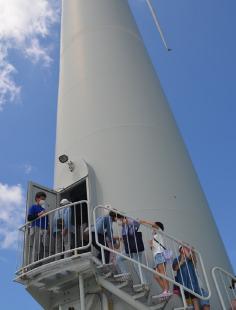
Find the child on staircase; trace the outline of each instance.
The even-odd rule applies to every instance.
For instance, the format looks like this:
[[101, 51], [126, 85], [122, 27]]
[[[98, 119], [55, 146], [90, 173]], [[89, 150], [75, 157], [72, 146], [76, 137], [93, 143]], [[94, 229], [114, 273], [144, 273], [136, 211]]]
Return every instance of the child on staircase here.
[[[164, 231], [164, 225], [160, 222], [156, 222], [142, 221], [142, 225], [143, 224], [151, 225], [153, 229], [152, 233], [153, 237], [151, 241], [150, 240], [150, 245], [152, 250], [155, 264], [155, 270], [159, 273], [165, 275], [166, 275], [166, 260], [163, 253], [166, 248], [165, 249], [164, 241], [162, 235], [158, 232], [160, 232], [160, 230]], [[160, 276], [156, 275], [155, 278], [158, 283], [163, 291], [162, 292], [161, 294], [156, 297], [160, 298], [167, 298], [171, 296], [172, 294], [169, 290], [169, 282], [164, 278]]]

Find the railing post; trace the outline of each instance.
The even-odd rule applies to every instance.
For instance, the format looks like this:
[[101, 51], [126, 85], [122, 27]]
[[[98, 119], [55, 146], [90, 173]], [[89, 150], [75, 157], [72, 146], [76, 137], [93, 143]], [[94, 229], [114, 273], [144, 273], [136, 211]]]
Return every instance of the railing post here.
[[[78, 240], [78, 236], [77, 221], [77, 204], [74, 204], [74, 218], [76, 230], [75, 239], [75, 248], [77, 248], [78, 243], [77, 238]], [[77, 251], [75, 251], [75, 256], [77, 253]]]
[[[140, 279], [141, 284], [143, 284], [144, 282], [143, 278], [142, 269], [139, 261], [138, 263], [138, 267], [139, 271]], [[147, 283], [145, 283], [145, 284], [146, 284]]]
[[81, 310], [86, 310], [85, 305], [85, 299], [84, 286], [84, 282], [83, 275], [81, 274], [79, 274], [79, 282], [80, 298], [80, 302]]
[[101, 249], [102, 263], [105, 264], [106, 264], [105, 257], [104, 248], [102, 245]]
[[183, 304], [183, 309], [187, 309], [188, 306], [186, 300], [183, 287], [181, 285], [180, 288]]

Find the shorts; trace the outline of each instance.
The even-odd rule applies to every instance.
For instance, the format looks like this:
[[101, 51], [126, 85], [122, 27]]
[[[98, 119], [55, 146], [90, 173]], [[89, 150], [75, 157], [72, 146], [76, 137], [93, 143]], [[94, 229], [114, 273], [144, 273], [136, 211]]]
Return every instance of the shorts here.
[[[208, 300], [201, 300], [200, 298], [200, 306], [202, 307], [208, 305], [210, 305], [210, 301]], [[202, 294], [203, 298], [204, 297], [208, 296], [208, 292], [206, 290], [202, 289], [201, 288]]]
[[165, 263], [166, 261], [164, 256], [163, 253], [157, 253], [154, 258], [155, 264], [156, 267], [157, 265]]

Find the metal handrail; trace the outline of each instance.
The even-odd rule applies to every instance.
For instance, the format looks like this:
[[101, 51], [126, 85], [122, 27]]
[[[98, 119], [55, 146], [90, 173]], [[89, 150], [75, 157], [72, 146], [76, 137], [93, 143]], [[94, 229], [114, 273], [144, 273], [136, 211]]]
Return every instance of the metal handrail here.
[[[227, 310], [230, 309], [234, 310], [236, 308], [233, 308], [232, 301], [235, 300], [235, 305], [236, 303], [236, 277], [222, 268], [217, 266], [214, 266], [212, 270], [212, 275], [219, 299], [223, 310]], [[231, 284], [233, 283], [231, 282], [235, 282], [235, 286]]]
[[[195, 249], [194, 250], [195, 255], [197, 256], [197, 260], [201, 270], [201, 274], [208, 294], [204, 296], [197, 293], [194, 290], [190, 289], [184, 285], [179, 283], [175, 281], [175, 276], [174, 272], [171, 267], [168, 274], [164, 274], [160, 273], [153, 269], [153, 265], [148, 258], [148, 252], [146, 248], [144, 251], [145, 259], [145, 263], [135, 260], [129, 255], [123, 253], [124, 248], [119, 250], [115, 248], [113, 241], [110, 247], [100, 243], [98, 239], [98, 235], [96, 225], [94, 225], [95, 236], [96, 242], [101, 248], [102, 258], [102, 262], [105, 263], [104, 252], [105, 250], [110, 252], [114, 254], [118, 257], [119, 256], [123, 257], [123, 259], [130, 262], [134, 265], [138, 265], [139, 275], [142, 284], [143, 281], [142, 269], [162, 278], [165, 279], [174, 285], [179, 288], [185, 306], [187, 305], [186, 300], [184, 295], [184, 291], [188, 292], [202, 300], [208, 300], [211, 296], [211, 292], [205, 269], [200, 253]], [[162, 236], [165, 241], [169, 241], [167, 248], [172, 249], [173, 253], [177, 256], [177, 247], [182, 246], [186, 246], [190, 248], [190, 246], [184, 242], [177, 239], [161, 231], [157, 232]], [[135, 220], [135, 218], [117, 210], [106, 206], [100, 205], [95, 207], [93, 211], [93, 215], [94, 223], [96, 223], [96, 214], [99, 213], [100, 214], [106, 212], [112, 211], [119, 215], [123, 216], [130, 219]], [[149, 236], [151, 231], [150, 226], [145, 224], [141, 224], [140, 226], [144, 236], [145, 231], [149, 230]], [[119, 229], [116, 221], [115, 228], [115, 233], [118, 233], [118, 238], [122, 239], [121, 233], [119, 233]], [[198, 280], [200, 280], [199, 272], [198, 274]], [[187, 257], [185, 257], [186, 262]], [[172, 246], [169, 244], [172, 243]], [[105, 232], [104, 235], [105, 238]]]
[[[91, 226], [88, 202], [87, 200], [82, 200], [80, 201], [74, 202], [47, 212], [32, 221], [27, 222], [19, 228], [19, 232], [23, 236], [21, 249], [22, 251], [20, 269], [15, 273], [18, 275], [22, 275], [42, 264], [51, 263], [54, 259], [56, 260], [64, 256], [64, 258], [72, 254], [77, 255], [77, 251], [87, 250], [91, 245], [92, 240], [91, 237]], [[84, 237], [84, 233], [82, 232], [82, 228], [85, 223], [88, 231], [88, 242]], [[86, 223], [83, 220], [83, 208], [86, 208], [88, 216], [86, 219]], [[63, 231], [63, 230], [68, 228], [67, 237], [65, 237]], [[60, 228], [58, 222], [56, 221], [62, 217], [61, 226]], [[80, 211], [80, 220], [78, 223], [77, 214]], [[72, 210], [74, 211], [74, 219], [71, 218]], [[81, 244], [78, 246], [78, 237], [80, 237]]]

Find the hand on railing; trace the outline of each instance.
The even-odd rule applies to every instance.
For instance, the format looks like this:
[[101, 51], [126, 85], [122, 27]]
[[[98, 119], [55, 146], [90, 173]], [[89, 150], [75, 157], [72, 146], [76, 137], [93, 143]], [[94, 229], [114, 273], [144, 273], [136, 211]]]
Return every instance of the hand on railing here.
[[40, 217], [47, 216], [45, 215], [46, 211], [42, 211], [38, 213], [38, 217]]

